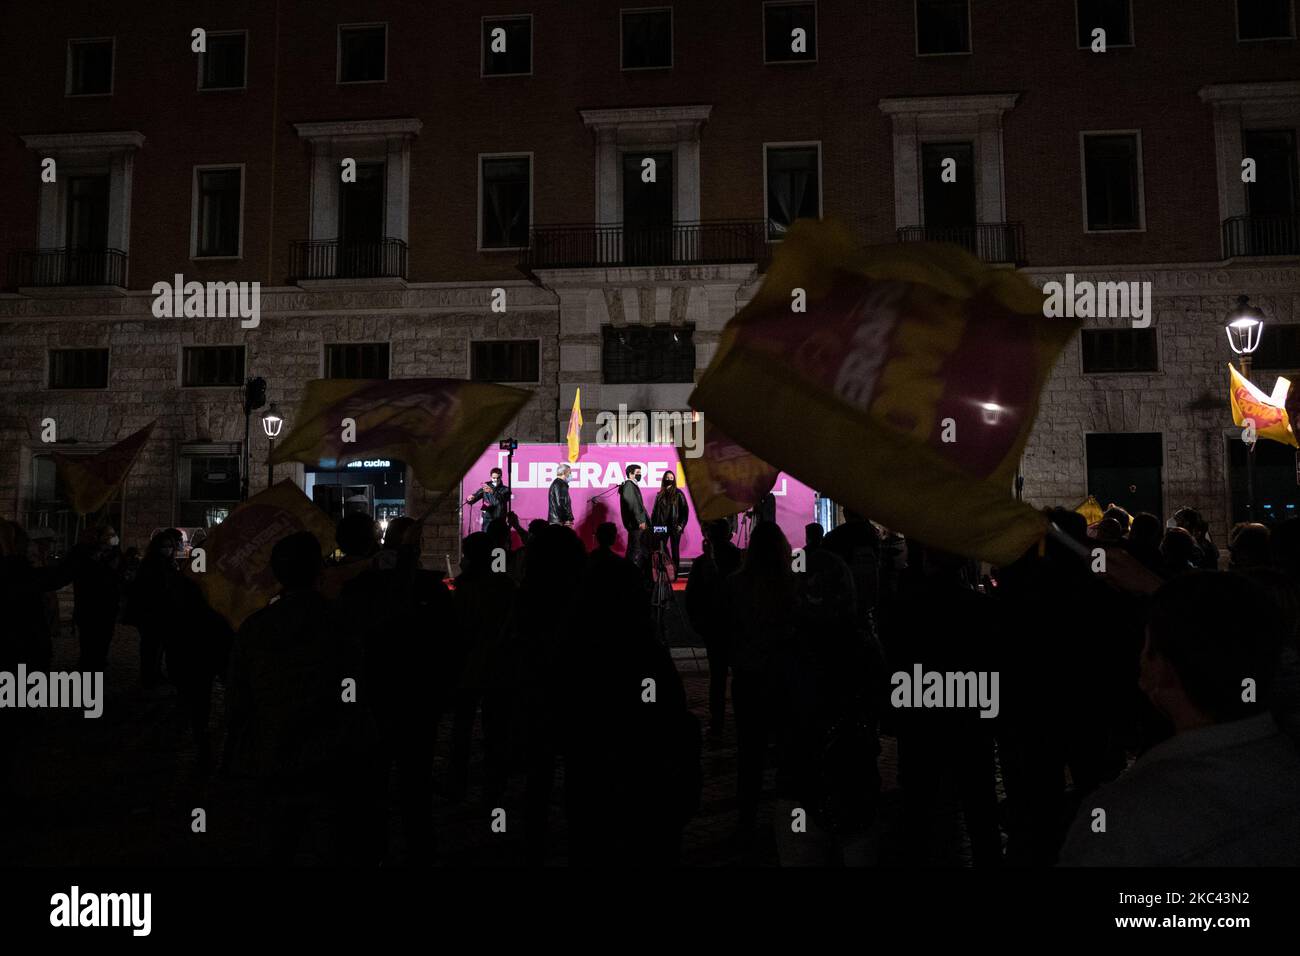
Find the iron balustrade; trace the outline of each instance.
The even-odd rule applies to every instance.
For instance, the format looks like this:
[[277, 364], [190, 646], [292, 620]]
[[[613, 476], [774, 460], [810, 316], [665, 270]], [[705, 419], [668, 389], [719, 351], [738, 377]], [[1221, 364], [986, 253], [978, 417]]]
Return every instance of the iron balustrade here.
[[523, 253], [520, 266], [526, 270], [557, 268], [582, 268], [612, 266], [661, 266], [756, 263], [762, 270], [770, 255], [765, 233], [766, 223], [761, 220], [720, 220], [704, 222], [676, 222], [669, 225], [646, 227], [629, 227], [622, 224], [590, 224], [535, 226], [530, 230], [530, 245]]
[[297, 241], [291, 243], [291, 282], [303, 280], [364, 278], [407, 278], [408, 250], [407, 243], [399, 239], [386, 237], [378, 240], [351, 242], [338, 239]]
[[1229, 218], [1222, 223], [1223, 253], [1225, 258], [1240, 256], [1265, 256], [1300, 255], [1300, 214], [1286, 215], [1248, 215]]
[[17, 287], [86, 286], [103, 286], [126, 287], [127, 255], [123, 250], [104, 248], [45, 248], [16, 252]]
[[983, 223], [964, 225], [923, 225], [904, 227], [897, 230], [898, 242], [916, 242], [921, 241], [950, 243], [962, 247], [985, 262], [1022, 265], [1026, 263], [1023, 227], [1022, 223]]

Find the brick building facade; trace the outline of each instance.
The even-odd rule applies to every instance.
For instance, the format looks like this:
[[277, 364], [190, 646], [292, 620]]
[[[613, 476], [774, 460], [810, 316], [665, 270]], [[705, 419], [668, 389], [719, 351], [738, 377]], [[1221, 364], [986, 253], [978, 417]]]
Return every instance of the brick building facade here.
[[[1121, 319], [1087, 319], [1087, 329], [1121, 334], [1075, 338], [1055, 370], [1023, 465], [1027, 500], [1071, 505], [1092, 490], [1138, 488], [1131, 501], [1166, 515], [1185, 503], [1204, 510], [1221, 536], [1240, 505], [1226, 415], [1223, 319], [1240, 294], [1264, 311], [1271, 364], [1259, 364], [1258, 383], [1300, 366], [1300, 188], [1296, 181], [1300, 96], [1294, 0], [1203, 0], [1194, 18], [1180, 0], [907, 0], [680, 3], [640, 9], [611, 2], [297, 4], [265, 2], [22, 5], [1, 43], [0, 249], [7, 272], [0, 298], [1, 513], [39, 524], [57, 507], [39, 422], [54, 417], [67, 451], [96, 451], [156, 418], [159, 425], [131, 477], [122, 518], [127, 543], [205, 511], [200, 470], [229, 493], [227, 466], [244, 439], [237, 380], [260, 375], [289, 420], [307, 379], [359, 368], [394, 376], [475, 377], [521, 384], [537, 394], [510, 430], [521, 440], [558, 441], [579, 385], [588, 423], [603, 409], [680, 410], [728, 320], [756, 289], [772, 245], [794, 217], [816, 215], [844, 220], [868, 243], [946, 238], [1040, 281], [1151, 281], [1155, 300], [1149, 336]], [[154, 318], [151, 287], [179, 273], [188, 280], [261, 282], [261, 326], [250, 330], [231, 318]], [[439, 511], [427, 542], [435, 554], [456, 554], [455, 512]], [[253, 492], [266, 483], [267, 443], [254, 422], [249, 475]], [[1288, 503], [1271, 458], [1260, 477], [1279, 510]], [[1258, 153], [1261, 186], [1243, 185], [1238, 164]], [[954, 160], [959, 189], [938, 189], [943, 159]], [[1095, 24], [1108, 31], [1106, 53], [1090, 49]], [[506, 289], [507, 312], [490, 310], [494, 288]], [[358, 179], [343, 187], [339, 168], [354, 159]], [[407, 488], [406, 509], [423, 510], [423, 492]], [[193, 29], [206, 30], [206, 52], [193, 52]], [[56, 160], [56, 181], [42, 181], [45, 159]]]

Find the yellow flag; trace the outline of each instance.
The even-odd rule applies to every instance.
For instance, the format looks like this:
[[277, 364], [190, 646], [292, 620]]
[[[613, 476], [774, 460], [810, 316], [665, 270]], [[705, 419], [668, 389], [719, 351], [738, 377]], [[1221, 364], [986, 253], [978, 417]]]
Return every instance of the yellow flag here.
[[1084, 516], [1087, 523], [1090, 526], [1097, 524], [1102, 520], [1104, 513], [1099, 503], [1094, 496], [1089, 495], [1072, 510]]
[[580, 387], [575, 392], [575, 397], [568, 426], [567, 438], [568, 448], [568, 461], [572, 463], [576, 462], [579, 456], [580, 434], [583, 422], [580, 405]]
[[327, 514], [318, 507], [290, 480], [285, 480], [239, 504], [224, 521], [212, 530], [203, 545], [206, 567], [202, 573], [195, 572], [191, 563], [187, 568], [213, 608], [224, 616], [234, 629], [238, 629], [245, 618], [266, 605], [280, 589], [270, 564], [271, 551], [276, 542], [292, 534], [309, 530], [321, 541], [323, 557], [335, 550], [334, 526]]
[[477, 459], [531, 398], [532, 392], [500, 385], [447, 379], [400, 379], [388, 380], [322, 379], [308, 382], [293, 431], [276, 446], [272, 462], [299, 461], [329, 467], [366, 456], [398, 458], [407, 464], [424, 489], [438, 493], [451, 491]]
[[1286, 396], [1290, 385], [1290, 381], [1280, 376], [1276, 381], [1273, 396], [1266, 395], [1238, 372], [1230, 363], [1230, 390], [1229, 397], [1235, 425], [1241, 426], [1250, 421], [1258, 438], [1272, 440], [1295, 447], [1300, 447], [1294, 434], [1285, 407]]
[[752, 508], [772, 489], [779, 474], [778, 470], [740, 446], [709, 421], [702, 420], [699, 427], [703, 429], [702, 455], [691, 457], [683, 445], [678, 446], [679, 461], [689, 483], [698, 520], [704, 522], [726, 517]]
[[58, 476], [73, 510], [80, 515], [93, 514], [107, 503], [126, 478], [140, 451], [148, 441], [156, 422], [152, 422], [124, 440], [93, 456], [72, 457], [57, 453], [52, 454]]
[[779, 248], [764, 283], [752, 301], [725, 328], [718, 352], [688, 402], [755, 456], [860, 513], [937, 548], [999, 564], [1011, 563], [1044, 537], [1046, 520], [1039, 511], [1010, 497], [1011, 482], [1036, 414], [1042, 384], [1077, 323], [1043, 316], [1044, 295], [1016, 272], [986, 265], [955, 245], [897, 244], [862, 250], [842, 226], [799, 220]]

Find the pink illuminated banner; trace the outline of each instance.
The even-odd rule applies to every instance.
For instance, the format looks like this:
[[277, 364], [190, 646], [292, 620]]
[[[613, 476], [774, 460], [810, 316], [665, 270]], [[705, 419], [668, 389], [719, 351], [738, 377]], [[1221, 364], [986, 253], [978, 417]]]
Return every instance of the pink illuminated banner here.
[[[583, 445], [569, 481], [575, 528], [589, 550], [595, 546], [595, 530], [600, 523], [611, 521], [620, 529], [616, 549], [621, 553], [627, 544], [620, 517], [618, 488], [624, 479], [626, 465], [637, 463], [643, 466], [641, 488], [647, 513], [651, 512], [665, 472], [673, 471], [691, 506], [691, 515], [681, 541], [680, 553], [683, 559], [696, 557], [701, 551], [701, 533], [694, 502], [675, 447], [668, 445]], [[510, 483], [514, 497], [512, 508], [525, 528], [532, 519], [547, 519], [547, 492], [561, 465], [567, 462], [568, 452], [566, 444], [520, 444], [515, 452]], [[804, 527], [814, 520], [814, 490], [783, 473], [778, 476], [772, 491], [776, 501], [777, 520], [794, 548], [804, 544]], [[507, 453], [492, 446], [478, 460], [462, 481], [461, 500], [488, 478], [493, 467], [507, 468]], [[462, 506], [460, 526], [462, 537], [480, 529], [479, 505]], [[736, 543], [745, 545], [746, 523], [742, 517]]]

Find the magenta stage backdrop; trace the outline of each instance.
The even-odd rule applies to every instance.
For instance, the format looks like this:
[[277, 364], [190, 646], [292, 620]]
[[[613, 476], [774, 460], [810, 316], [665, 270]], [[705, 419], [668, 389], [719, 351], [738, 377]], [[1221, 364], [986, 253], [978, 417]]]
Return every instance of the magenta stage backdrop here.
[[[627, 545], [621, 522], [617, 489], [624, 479], [625, 467], [632, 463], [642, 464], [642, 495], [648, 515], [651, 511], [664, 474], [671, 469], [690, 501], [691, 514], [679, 548], [682, 558], [693, 558], [701, 554], [701, 532], [675, 447], [667, 445], [583, 445], [569, 481], [575, 528], [588, 549], [594, 548], [596, 526], [610, 520], [620, 529], [616, 548], [621, 554]], [[522, 444], [514, 452], [512, 480], [513, 508], [524, 528], [532, 519], [547, 517], [547, 494], [561, 464], [567, 463], [567, 444]], [[805, 525], [815, 520], [814, 490], [783, 473], [778, 476], [773, 491], [777, 504], [777, 521], [794, 547], [803, 546]], [[492, 467], [506, 468], [507, 453], [494, 447], [483, 454], [462, 481], [461, 502], [489, 478]], [[480, 529], [480, 503], [461, 506], [461, 537]], [[736, 541], [745, 545], [745, 523], [742, 519]]]

